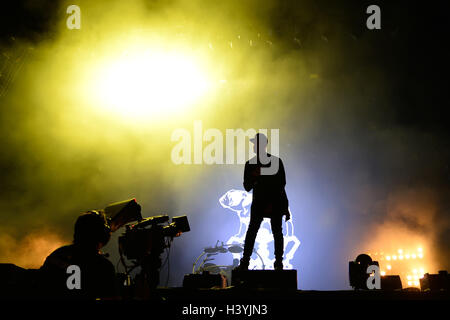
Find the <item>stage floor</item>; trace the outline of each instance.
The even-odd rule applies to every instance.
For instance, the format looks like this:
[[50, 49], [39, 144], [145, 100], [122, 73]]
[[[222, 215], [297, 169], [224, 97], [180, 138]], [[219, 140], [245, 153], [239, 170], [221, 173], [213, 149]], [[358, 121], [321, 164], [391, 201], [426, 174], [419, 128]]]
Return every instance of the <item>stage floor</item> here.
[[231, 287], [223, 289], [198, 289], [176, 288], [157, 288], [156, 295], [168, 301], [180, 302], [187, 301], [207, 301], [212, 303], [216, 303], [239, 300], [254, 301], [270, 301], [274, 302], [281, 301], [314, 300], [411, 300], [450, 300], [450, 292], [435, 292], [409, 291], [405, 290], [397, 291], [367, 290], [363, 291], [348, 290], [338, 291], [291, 290], [283, 289], [249, 289]]
[[419, 292], [397, 291], [393, 292], [379, 291], [316, 291], [265, 289], [244, 289], [240, 288], [210, 289], [159, 288], [152, 299], [139, 302], [137, 309], [142, 305], [146, 307], [150, 305], [152, 310], [163, 311], [166, 319], [204, 319], [208, 318], [217, 319], [295, 319], [308, 315], [331, 315], [335, 317], [339, 314], [346, 316], [355, 316], [365, 314], [384, 314], [404, 316], [413, 315], [421, 309], [429, 313], [447, 313], [450, 297], [449, 292]]

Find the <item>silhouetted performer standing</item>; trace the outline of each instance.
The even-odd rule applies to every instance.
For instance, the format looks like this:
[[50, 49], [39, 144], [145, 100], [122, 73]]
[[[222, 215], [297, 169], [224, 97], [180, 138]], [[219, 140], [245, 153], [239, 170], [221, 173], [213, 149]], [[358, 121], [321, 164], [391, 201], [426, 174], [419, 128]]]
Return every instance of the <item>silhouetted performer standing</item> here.
[[[286, 221], [290, 219], [290, 214], [288, 208], [288, 201], [285, 189], [286, 180], [284, 167], [281, 159], [269, 154], [266, 150], [268, 141], [266, 136], [261, 133], [257, 133], [254, 138], [249, 140], [254, 144], [255, 157], [246, 162], [245, 166], [243, 186], [247, 192], [253, 190], [253, 199], [251, 207], [251, 215], [248, 229], [246, 235], [243, 256], [240, 262], [239, 269], [248, 269], [250, 258], [254, 247], [256, 236], [263, 218], [267, 217], [271, 219], [271, 227], [274, 239], [274, 247], [275, 257], [274, 270], [283, 270], [283, 262], [284, 245], [282, 229], [282, 217], [286, 214]], [[264, 172], [265, 169], [270, 172]]]
[[[79, 216], [75, 224], [74, 237], [73, 244], [64, 246], [57, 249], [47, 257], [41, 270], [45, 287], [45, 293], [49, 298], [68, 299], [81, 299], [114, 298], [118, 297], [115, 269], [112, 263], [99, 252], [100, 248], [107, 244], [110, 238], [111, 232], [105, 216], [102, 212], [94, 211], [90, 211]], [[67, 267], [71, 265], [77, 265], [80, 269], [81, 289], [69, 289], [67, 286], [67, 279], [71, 275], [67, 273]]]

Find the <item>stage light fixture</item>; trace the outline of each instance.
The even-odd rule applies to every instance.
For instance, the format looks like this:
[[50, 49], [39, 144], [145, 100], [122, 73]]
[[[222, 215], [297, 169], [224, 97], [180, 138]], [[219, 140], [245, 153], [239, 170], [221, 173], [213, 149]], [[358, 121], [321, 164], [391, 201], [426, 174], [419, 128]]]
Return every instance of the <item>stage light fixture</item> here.
[[122, 226], [130, 222], [142, 220], [141, 210], [141, 206], [136, 202], [135, 198], [127, 200], [114, 203], [107, 206], [104, 210], [106, 216], [109, 222], [112, 233], [118, 229]]
[[360, 289], [367, 289], [367, 280], [372, 275], [367, 273], [367, 268], [372, 265], [379, 266], [378, 261], [373, 261], [371, 257], [367, 254], [359, 254], [355, 260], [349, 262], [349, 274], [350, 286], [354, 288], [355, 290]]

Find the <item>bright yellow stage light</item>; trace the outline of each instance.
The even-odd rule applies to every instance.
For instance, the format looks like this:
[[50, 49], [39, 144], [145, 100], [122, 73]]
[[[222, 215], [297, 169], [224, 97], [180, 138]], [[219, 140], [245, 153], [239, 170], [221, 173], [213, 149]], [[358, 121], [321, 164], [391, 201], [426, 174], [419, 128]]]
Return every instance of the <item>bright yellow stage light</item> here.
[[170, 52], [153, 52], [148, 50], [143, 52], [135, 52], [131, 54], [126, 54], [116, 60], [112, 59], [103, 64], [97, 71], [94, 91], [100, 103], [104, 104], [107, 108], [127, 116], [138, 117], [157, 116], [163, 114], [176, 114], [193, 103], [208, 90], [208, 81], [206, 76], [194, 62], [181, 54]]

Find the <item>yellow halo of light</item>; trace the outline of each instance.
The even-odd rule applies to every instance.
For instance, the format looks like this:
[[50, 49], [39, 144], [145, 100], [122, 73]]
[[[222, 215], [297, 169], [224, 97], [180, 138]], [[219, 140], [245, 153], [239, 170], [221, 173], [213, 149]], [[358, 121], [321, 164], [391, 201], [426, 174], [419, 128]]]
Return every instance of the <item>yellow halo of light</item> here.
[[209, 82], [205, 72], [190, 58], [177, 52], [167, 52], [155, 50], [140, 50], [132, 53], [128, 52], [115, 59], [111, 59], [102, 64], [96, 71], [93, 91], [97, 101], [110, 111], [135, 118], [178, 114], [195, 102], [208, 90]]

